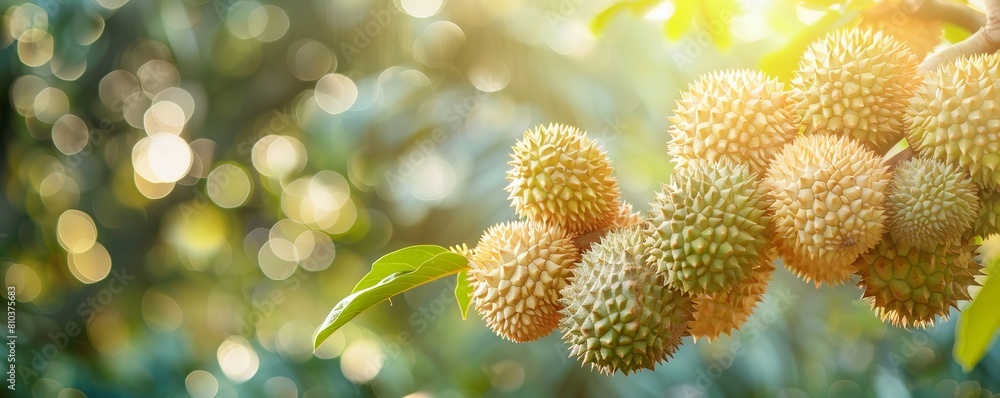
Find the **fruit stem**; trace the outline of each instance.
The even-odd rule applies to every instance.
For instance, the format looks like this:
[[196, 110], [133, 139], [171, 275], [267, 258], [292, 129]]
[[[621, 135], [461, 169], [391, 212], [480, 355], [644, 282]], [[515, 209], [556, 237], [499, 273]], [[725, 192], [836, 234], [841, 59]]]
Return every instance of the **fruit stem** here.
[[[922, 71], [933, 71], [939, 66], [958, 58], [978, 54], [988, 54], [1000, 50], [1000, 0], [985, 0], [986, 11], [985, 20], [985, 25], [975, 30], [971, 36], [964, 40], [954, 44], [930, 56], [919, 66]], [[940, 0], [928, 0], [917, 8], [915, 14], [922, 14], [925, 7], [931, 6], [930, 10], [939, 13], [938, 17], [966, 27], [952, 18], [956, 14], [947, 12], [943, 8], [935, 10], [935, 7], [951, 3]], [[971, 8], [953, 3], [946, 8], [964, 9], [968, 10], [961, 13], [965, 14], [971, 13], [980, 14]], [[966, 28], [977, 26], [970, 23]]]
[[883, 165], [887, 165], [890, 171], [894, 170], [898, 165], [915, 156], [917, 154], [910, 148], [908, 147], [891, 156], [887, 157], [883, 159]]
[[615, 228], [609, 228], [605, 229], [599, 229], [584, 233], [572, 239], [574, 244], [581, 253], [584, 253], [590, 250], [593, 244], [597, 243], [602, 239], [604, 235], [612, 231]]
[[987, 15], [987, 22], [983, 29], [985, 33], [985, 39], [996, 45], [1000, 45], [1000, 0], [986, 0], [985, 4]]

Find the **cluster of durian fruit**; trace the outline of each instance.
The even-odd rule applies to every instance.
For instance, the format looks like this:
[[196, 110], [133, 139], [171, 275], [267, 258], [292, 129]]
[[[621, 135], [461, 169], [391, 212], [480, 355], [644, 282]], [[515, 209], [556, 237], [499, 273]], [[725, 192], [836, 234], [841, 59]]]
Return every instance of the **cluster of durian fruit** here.
[[[622, 199], [610, 159], [598, 144], [577, 128], [555, 124], [530, 129], [514, 146], [506, 190], [520, 220], [489, 227], [474, 248], [452, 248], [469, 259], [473, 302], [489, 327], [501, 337], [517, 342], [534, 341], [559, 328], [572, 356], [604, 373], [628, 373], [652, 367], [671, 356], [686, 336], [713, 340], [742, 326], [760, 302], [778, 262], [806, 281], [839, 285], [856, 277], [866, 299], [879, 317], [899, 327], [926, 327], [967, 298], [981, 267], [973, 260], [976, 238], [999, 232], [1000, 198], [1000, 54], [962, 58], [927, 74], [917, 70], [921, 57], [884, 32], [857, 28], [834, 33], [810, 45], [789, 88], [758, 71], [734, 70], [706, 74], [684, 91], [671, 121], [668, 151], [676, 164], [669, 183], [656, 192], [648, 214], [636, 212]], [[896, 164], [883, 156], [903, 137], [918, 156]]]

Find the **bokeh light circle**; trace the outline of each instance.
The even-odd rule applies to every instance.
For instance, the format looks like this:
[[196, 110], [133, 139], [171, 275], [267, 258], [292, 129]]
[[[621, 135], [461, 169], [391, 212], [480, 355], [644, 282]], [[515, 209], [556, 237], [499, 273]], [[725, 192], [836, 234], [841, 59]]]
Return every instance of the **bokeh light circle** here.
[[88, 214], [78, 210], [67, 210], [60, 215], [57, 221], [56, 230], [57, 240], [64, 250], [71, 253], [82, 253], [91, 249], [96, 242], [97, 236], [96, 226], [93, 220]]
[[31, 266], [15, 263], [8, 266], [5, 276], [6, 285], [15, 287], [17, 301], [27, 302], [35, 299], [41, 293], [42, 287], [41, 280], [38, 274]]
[[98, 282], [104, 279], [110, 272], [112, 265], [111, 257], [105, 247], [99, 243], [95, 243], [88, 249], [81, 252], [71, 252], [68, 256], [68, 265], [71, 272], [77, 279], [86, 284], [90, 284]]
[[52, 129], [52, 137], [53, 143], [58, 150], [66, 155], [72, 155], [78, 153], [86, 147], [90, 137], [89, 129], [86, 122], [81, 118], [73, 114], [65, 114], [57, 120]]
[[221, 164], [209, 173], [206, 183], [206, 191], [210, 199], [217, 205], [224, 208], [234, 208], [243, 205], [249, 198], [253, 186], [247, 171], [241, 167], [233, 164]]
[[255, 375], [259, 367], [259, 357], [248, 341], [244, 338], [240, 336], [231, 336], [221, 343], [217, 350], [217, 359], [224, 374], [230, 379], [238, 383], [245, 382]]
[[145, 180], [156, 183], [173, 183], [179, 180], [187, 174], [191, 167], [193, 155], [192, 150], [185, 140], [175, 135], [167, 133], [158, 133], [142, 139], [135, 146], [132, 153], [133, 165], [137, 174], [141, 175]]
[[185, 386], [188, 393], [193, 398], [214, 398], [218, 392], [219, 386], [218, 382], [214, 375], [204, 370], [194, 370], [185, 377]]
[[288, 136], [268, 135], [257, 141], [253, 147], [251, 155], [253, 165], [263, 175], [275, 178], [282, 178], [297, 172], [303, 168], [307, 159], [305, 147], [298, 139]]
[[444, 0], [401, 0], [400, 4], [404, 12], [416, 18], [427, 18], [437, 14], [442, 8], [444, 4]]
[[337, 59], [334, 53], [323, 44], [317, 41], [309, 39], [305, 39], [296, 42], [291, 45], [288, 50], [288, 67], [292, 74], [297, 78], [304, 81], [313, 81], [319, 79], [337, 67]]
[[347, 110], [354, 104], [358, 97], [358, 89], [354, 82], [346, 76], [334, 73], [322, 77], [317, 83], [315, 91], [315, 99], [318, 105], [325, 111], [331, 114], [338, 114]]

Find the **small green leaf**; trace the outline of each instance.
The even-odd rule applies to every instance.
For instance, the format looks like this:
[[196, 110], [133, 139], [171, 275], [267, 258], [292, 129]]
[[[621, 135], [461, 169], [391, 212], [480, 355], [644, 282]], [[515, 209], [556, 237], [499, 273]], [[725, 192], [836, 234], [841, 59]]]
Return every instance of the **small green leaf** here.
[[[956, 360], [963, 368], [964, 372], [969, 372], [983, 357], [993, 341], [998, 328], [1000, 328], [1000, 312], [995, 310], [1000, 306], [1000, 278], [994, 276], [987, 279], [979, 294], [960, 315], [956, 327], [956, 340], [953, 354]], [[997, 260], [992, 267], [1000, 266]]]
[[463, 321], [467, 318], [468, 310], [471, 304], [472, 296], [472, 289], [469, 281], [467, 277], [467, 271], [462, 271], [457, 276], [457, 281], [455, 289], [455, 294]]
[[429, 282], [464, 271], [468, 268], [468, 260], [463, 256], [438, 246], [415, 246], [399, 250], [382, 257], [373, 264], [372, 271], [361, 280], [352, 294], [343, 299], [334, 307], [318, 330], [314, 340], [314, 348], [318, 347], [324, 340], [349, 321], [365, 310], [398, 294]]

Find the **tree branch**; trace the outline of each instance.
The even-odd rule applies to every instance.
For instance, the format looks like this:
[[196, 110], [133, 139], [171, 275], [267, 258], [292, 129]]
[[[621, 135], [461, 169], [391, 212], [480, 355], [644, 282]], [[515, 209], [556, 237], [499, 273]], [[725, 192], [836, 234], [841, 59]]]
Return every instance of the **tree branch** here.
[[[919, 66], [922, 71], [932, 71], [941, 65], [961, 57], [982, 54], [992, 53], [1000, 50], [1000, 0], [986, 0], [986, 6], [985, 25], [978, 29], [969, 37], [930, 56]], [[916, 10], [919, 14], [924, 8], [936, 3], [942, 4], [946, 2], [939, 0], [928, 0]], [[958, 6], [962, 8], [968, 8], [952, 3], [952, 6]]]

